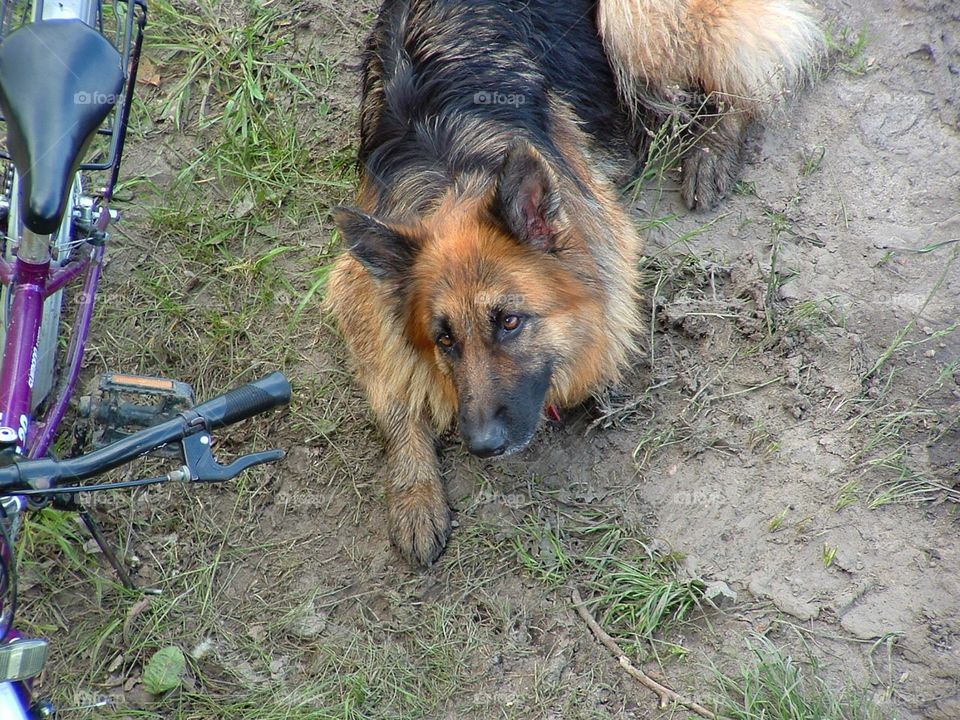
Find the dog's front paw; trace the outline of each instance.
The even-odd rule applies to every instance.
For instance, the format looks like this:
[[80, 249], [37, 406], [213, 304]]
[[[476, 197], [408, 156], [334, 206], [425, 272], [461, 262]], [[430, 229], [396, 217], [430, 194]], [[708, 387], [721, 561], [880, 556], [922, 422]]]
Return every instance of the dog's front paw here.
[[431, 565], [444, 550], [452, 528], [451, 514], [442, 486], [438, 483], [422, 483], [410, 489], [393, 495], [388, 499], [389, 505], [388, 511], [391, 540], [406, 561], [414, 565], [426, 567]]

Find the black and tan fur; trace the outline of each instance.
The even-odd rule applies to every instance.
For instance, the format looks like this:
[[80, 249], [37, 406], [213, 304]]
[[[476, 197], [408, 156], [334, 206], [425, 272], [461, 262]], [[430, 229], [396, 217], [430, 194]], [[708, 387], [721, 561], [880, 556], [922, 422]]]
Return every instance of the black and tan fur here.
[[387, 444], [386, 485], [391, 538], [403, 555], [414, 563], [430, 564], [443, 549], [452, 525], [434, 448], [435, 433], [457, 422], [469, 450], [484, 456], [515, 452], [530, 442], [545, 407], [574, 405], [618, 377], [630, 359], [639, 322], [635, 290], [641, 241], [619, 201], [613, 182], [642, 153], [644, 133], [676, 97], [706, 96], [720, 120], [697, 137], [683, 161], [683, 194], [691, 208], [714, 205], [736, 178], [744, 129], [769, 103], [792, 87], [815, 52], [819, 34], [800, 0], [571, 0], [385, 0], [368, 42], [364, 64], [358, 209], [339, 209], [336, 218], [348, 250], [334, 266], [327, 297], [353, 357], [357, 373]]

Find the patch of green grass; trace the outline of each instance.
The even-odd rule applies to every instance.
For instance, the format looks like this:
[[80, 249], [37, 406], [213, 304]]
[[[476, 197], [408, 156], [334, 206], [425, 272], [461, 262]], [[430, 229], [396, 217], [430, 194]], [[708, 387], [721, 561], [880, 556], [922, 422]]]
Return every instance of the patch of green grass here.
[[[779, 257], [780, 243], [779, 238], [775, 237], [771, 251], [770, 268], [766, 278], [766, 284], [764, 308], [767, 335], [769, 339], [775, 336], [777, 325], [777, 316], [776, 311], [780, 288], [784, 282], [795, 276], [796, 272], [783, 273], [779, 266]], [[779, 235], [780, 215], [770, 217], [775, 229], [775, 235]]]
[[789, 233], [793, 227], [793, 222], [785, 211], [766, 208], [763, 211], [763, 215], [770, 225], [772, 233], [775, 239], [782, 234]]
[[780, 442], [775, 434], [767, 429], [762, 419], [757, 419], [751, 428], [748, 443], [748, 448], [751, 452], [758, 453], [761, 458], [769, 458], [776, 455], [780, 448]]
[[716, 674], [721, 699], [718, 704], [718, 715], [733, 720], [882, 720], [882, 712], [862, 693], [835, 690], [822, 678], [818, 664], [812, 657], [804, 663], [799, 663], [776, 647], [768, 638], [755, 634], [748, 643], [751, 660], [741, 664], [739, 673], [735, 675]]
[[[108, 688], [100, 694], [115, 696], [110, 705], [77, 717], [206, 720], [270, 720], [284, 718], [429, 718], [471, 678], [479, 645], [489, 647], [507, 619], [492, 622], [471, 605], [454, 598], [421, 605], [400, 594], [390, 602], [397, 610], [390, 620], [364, 616], [345, 624], [319, 619], [329, 630], [316, 630], [305, 640], [297, 629], [297, 620], [323, 606], [319, 591], [306, 598], [292, 587], [271, 588], [237, 579], [237, 568], [252, 557], [275, 557], [286, 543], [260, 539], [255, 528], [244, 526], [250, 492], [236, 492], [232, 506], [214, 495], [194, 504], [180, 492], [160, 487], [133, 504], [144, 518], [138, 525], [138, 542], [149, 554], [148, 564], [160, 573], [154, 580], [162, 594], [128, 593], [105, 579], [107, 570], [85, 556], [73, 516], [46, 512], [24, 529], [24, 580], [35, 584], [30, 597], [41, 591], [42, 602], [28, 602], [26, 611], [34, 620], [22, 627], [54, 639], [48, 689], [62, 708], [88, 706], [98, 700], [92, 688]], [[188, 668], [182, 689], [164, 695], [138, 700], [134, 706], [108, 689], [140, 684], [144, 666], [158, 649], [173, 644], [188, 654]], [[164, 512], [175, 498], [183, 507], [174, 519]], [[85, 638], [80, 646], [62, 639], [67, 635]], [[64, 561], [63, 553], [75, 554], [77, 561]], [[70, 627], [62, 627], [63, 617], [70, 618]]]
[[522, 567], [539, 581], [555, 588], [581, 583], [592, 590], [593, 596], [589, 603], [600, 616], [600, 622], [609, 633], [635, 645], [645, 644], [689, 619], [700, 607], [705, 585], [701, 580], [680, 578], [675, 566], [675, 558], [651, 552], [636, 529], [599, 509], [589, 511], [581, 508], [577, 512], [567, 511], [547, 520], [528, 514], [513, 541], [513, 548]]
[[[137, 191], [135, 212], [147, 213], [134, 250], [149, 258], [109, 284], [97, 323], [106, 328], [103, 351], [114, 366], [169, 375], [193, 382], [200, 397], [209, 396], [261, 369], [303, 367], [303, 354], [316, 345], [315, 329], [325, 324], [319, 304], [338, 241], [330, 232], [329, 208], [343, 201], [356, 184], [351, 133], [343, 131], [342, 120], [329, 117], [331, 88], [340, 70], [311, 34], [302, 32], [305, 8], [258, 2], [158, 2], [153, 7], [145, 48], [159, 78], [159, 90], [142, 92], [144, 116], [168, 118], [189, 141], [190, 149], [181, 152], [175, 138], [161, 146], [176, 175], [156, 181], [131, 179], [127, 185]], [[330, 395], [330, 381], [308, 373], [298, 378], [294, 372], [296, 424], [308, 428], [306, 437], [315, 438], [340, 424], [323, 401]]]
[[800, 274], [795, 268], [784, 267], [781, 256], [782, 248], [781, 233], [789, 232], [792, 226], [784, 213], [771, 213], [767, 216], [773, 227], [774, 238], [772, 245], [769, 268], [766, 274], [763, 307], [767, 336], [765, 342], [766, 347], [773, 347], [783, 338], [790, 335], [805, 337], [819, 335], [827, 327], [843, 327], [845, 320], [839, 315], [834, 298], [811, 299], [788, 303], [781, 300], [781, 288]]
[[960, 326], [960, 320], [945, 327], [930, 333], [918, 340], [908, 340], [909, 335], [914, 331], [920, 318], [922, 318], [928, 306], [941, 290], [950, 276], [951, 271], [960, 255], [960, 244], [950, 243], [938, 243], [932, 246], [914, 251], [920, 254], [925, 254], [953, 244], [953, 248], [943, 265], [942, 270], [917, 311], [907, 324], [899, 331], [887, 347], [876, 360], [864, 376], [864, 380], [876, 376], [892, 358], [906, 350], [940, 340], [954, 333]]
[[865, 27], [858, 30], [829, 22], [824, 32], [827, 50], [830, 55], [836, 61], [834, 65], [850, 75], [861, 76], [866, 74], [868, 68], [865, 53], [866, 48], [869, 42], [869, 37]]
[[774, 533], [781, 529], [783, 523], [789, 513], [789, 508], [785, 508], [768, 522], [768, 532]]
[[476, 650], [478, 627], [452, 604], [439, 604], [424, 610], [424, 615], [393, 631], [370, 624], [351, 630], [336, 638], [318, 638], [310, 644], [309, 678], [290, 686], [271, 673], [271, 667], [276, 671], [275, 656], [265, 655], [262, 664], [231, 666], [228, 660], [213, 672], [209, 659], [191, 665], [193, 689], [158, 699], [135, 715], [128, 710], [99, 717], [134, 717], [193, 720], [215, 717], [225, 720], [284, 720], [288, 719], [347, 720], [394, 717], [433, 718], [439, 706], [468, 679], [470, 654]]
[[558, 532], [548, 520], [542, 523], [529, 516], [513, 541], [514, 550], [523, 568], [538, 580], [552, 586], [559, 586], [567, 582], [574, 568], [574, 561], [568, 554]]
[[852, 505], [857, 501], [860, 489], [860, 482], [854, 479], [847, 482], [838, 490], [834, 507], [835, 511], [838, 512]]
[[688, 131], [691, 123], [674, 117], [659, 124], [655, 129], [646, 131], [648, 147], [646, 160], [638, 176], [627, 186], [626, 191], [635, 202], [641, 193], [653, 187], [660, 192], [668, 173], [678, 170], [683, 155], [689, 147]]
[[809, 151], [804, 151], [802, 157], [801, 177], [807, 177], [819, 171], [822, 167], [826, 152], [826, 147], [817, 145]]
[[855, 415], [847, 428], [859, 432], [863, 442], [849, 460], [859, 472], [859, 477], [851, 481], [859, 484], [863, 478], [870, 477], [874, 482], [868, 496], [868, 507], [875, 508], [894, 503], [921, 503], [942, 500], [960, 502], [960, 492], [956, 489], [948, 471], [946, 478], [937, 475], [924, 459], [926, 448], [939, 440], [957, 423], [957, 417], [946, 408], [941, 408], [938, 398], [952, 385], [960, 360], [956, 360], [942, 367], [938, 376], [914, 397], [899, 397], [896, 388], [900, 371], [895, 367], [882, 376], [871, 379], [872, 397], [864, 397], [857, 402]]
[[834, 297], [805, 300], [790, 305], [781, 316], [781, 324], [786, 326], [790, 332], [806, 335], [817, 335], [827, 328], [845, 327], [846, 319], [840, 314]]
[[659, 425], [651, 423], [640, 432], [637, 442], [632, 454], [633, 459], [638, 468], [644, 468], [651, 460], [654, 454], [666, 447], [684, 442], [689, 437], [679, 432], [677, 427], [671, 424]]
[[38, 512], [27, 515], [21, 528], [17, 548], [17, 560], [18, 566], [33, 562], [46, 555], [56, 554], [58, 563], [65, 563], [66, 567], [78, 572], [90, 566], [89, 559], [84, 556], [82, 545], [87, 539], [83, 534], [79, 517], [75, 514], [46, 508]]
[[295, 223], [307, 212], [315, 214], [327, 206], [316, 196], [348, 194], [354, 184], [352, 174], [340, 159], [353, 154], [342, 146], [331, 146], [329, 138], [321, 134], [330, 105], [325, 96], [335, 75], [331, 62], [316, 47], [295, 41], [300, 9], [278, 7], [269, 3], [225, 4], [201, 0], [188, 13], [164, 0], [159, 0], [154, 7], [148, 51], [165, 77], [161, 114], [171, 117], [178, 128], [199, 131], [204, 142], [179, 175], [203, 186], [212, 180], [230, 195], [233, 213], [239, 215], [282, 207]]
[[833, 564], [839, 549], [837, 546], [832, 546], [824, 542], [821, 556], [825, 568], [830, 568]]
[[876, 461], [871, 461], [871, 466], [892, 473], [893, 477], [883, 480], [871, 491], [868, 504], [870, 508], [875, 509], [889, 504], [908, 503], [928, 503], [945, 499], [955, 503], [960, 503], [960, 491], [951, 483], [942, 481], [915, 470], [908, 465], [905, 452], [901, 449]]
[[597, 606], [603, 608], [602, 623], [606, 628], [621, 636], [631, 636], [639, 640], [652, 640], [654, 636], [680, 624], [700, 608], [705, 584], [698, 579], [680, 579], [670, 565], [645, 558], [634, 558], [626, 560], [612, 559], [592, 582]]

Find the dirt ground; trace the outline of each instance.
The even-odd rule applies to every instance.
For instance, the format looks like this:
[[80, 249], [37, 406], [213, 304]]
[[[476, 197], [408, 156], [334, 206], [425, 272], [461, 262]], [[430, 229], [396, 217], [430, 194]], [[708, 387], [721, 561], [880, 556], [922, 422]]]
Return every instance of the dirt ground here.
[[[315, 717], [686, 718], [630, 679], [572, 610], [569, 585], [537, 572], [558, 558], [549, 537], [566, 538], [590, 521], [633, 527], [651, 552], [679, 557], [682, 573], [729, 586], [737, 600], [696, 612], [634, 655], [684, 694], [709, 702], [715, 689], [711, 667], [729, 670], [748, 661], [750, 633], [762, 633], [796, 656], [816, 658], [830, 687], [863, 689], [891, 718], [953, 720], [960, 717], [960, 530], [957, 514], [960, 443], [960, 248], [960, 6], [950, 1], [828, 0], [820, 4], [832, 36], [842, 47], [819, 78], [753, 135], [739, 191], [711, 214], [684, 211], [669, 172], [661, 189], [649, 186], [636, 196], [636, 217], [649, 239], [644, 264], [650, 333], [635, 373], [596, 408], [573, 412], [544, 428], [528, 451], [495, 463], [470, 458], [451, 437], [441, 457], [458, 524], [446, 554], [430, 571], [411, 571], [389, 547], [385, 527], [379, 439], [348, 373], [343, 349], [319, 309], [319, 294], [294, 314], [313, 270], [330, 262], [330, 204], [349, 198], [350, 170], [305, 213], [230, 242], [237, 258], [257, 258], [274, 242], [290, 247], [266, 276], [277, 288], [234, 332], [226, 327], [206, 361], [187, 361], [204, 334], [189, 313], [127, 312], [118, 327], [98, 334], [89, 371], [132, 362], [140, 372], [179, 373], [205, 395], [279, 365], [289, 373], [299, 396], [289, 414], [228, 434], [225, 450], [276, 445], [290, 450], [286, 461], [231, 488], [146, 494], [119, 501], [110, 525], [139, 560], [138, 579], [173, 594], [145, 605], [109, 586], [97, 592], [81, 621], [67, 609], [88, 591], [75, 572], [54, 596], [27, 578], [25, 606], [40, 627], [61, 627], [65, 639], [44, 686], [70, 705], [108, 694], [119, 716], [258, 717], [255, 709], [229, 710], [236, 689], [270, 688], [328, 708]], [[298, 5], [289, 32], [324, 58], [330, 79], [315, 119], [302, 113], [313, 159], [351, 153], [357, 98], [356, 53], [375, 4], [319, 0]], [[165, 258], [166, 239], [137, 196], [106, 276], [107, 299], [99, 318], [144, 300], [130, 291], [128, 273], [149, 269], [191, 308], [209, 306], [203, 254], [192, 255], [185, 275]], [[168, 193], [203, 135], [173, 130], [150, 105], [133, 139], [127, 171]], [[191, 688], [220, 701], [207, 707], [194, 696], [159, 708], [137, 686], [149, 648], [169, 643], [191, 652]], [[264, 275], [236, 280], [233, 301], [244, 314]], [[93, 668], [66, 688], [54, 673], [78, 657]], [[214, 568], [202, 587], [188, 580], [205, 567]], [[130, 651], [132, 636], [152, 638]], [[163, 78], [145, 91], [164, 94]]]

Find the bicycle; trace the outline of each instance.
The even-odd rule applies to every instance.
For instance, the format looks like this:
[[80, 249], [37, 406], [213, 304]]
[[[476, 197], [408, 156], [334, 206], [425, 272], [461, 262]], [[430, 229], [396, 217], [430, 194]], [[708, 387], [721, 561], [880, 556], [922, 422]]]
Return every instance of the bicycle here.
[[[52, 458], [49, 450], [76, 391], [112, 221], [119, 216], [110, 206], [118, 178], [147, 18], [146, 0], [0, 0], [0, 110], [6, 129], [6, 149], [0, 142], [0, 160], [8, 163], [0, 185], [0, 451], [0, 717], [21, 720], [53, 717], [56, 711], [48, 701], [32, 697], [32, 681], [45, 666], [48, 642], [41, 638], [24, 638], [15, 628], [17, 580], [14, 550], [24, 513], [47, 505], [78, 512], [125, 586], [134, 584], [111, 550], [94, 518], [75, 500], [79, 494], [168, 482], [221, 482], [255, 465], [280, 460], [282, 450], [246, 454], [222, 466], [211, 453], [212, 431], [289, 402], [290, 386], [283, 374], [275, 373], [196, 406], [190, 386], [176, 381], [112, 373], [101, 374], [96, 394], [78, 399], [78, 410], [94, 449], [67, 459]], [[166, 474], [135, 480], [86, 484], [82, 483], [148, 453], [177, 458], [183, 464]], [[57, 353], [67, 324], [61, 321], [66, 288], [82, 283], [65, 353]], [[84, 192], [85, 177], [94, 172], [107, 173], [106, 185], [96, 193]]]

